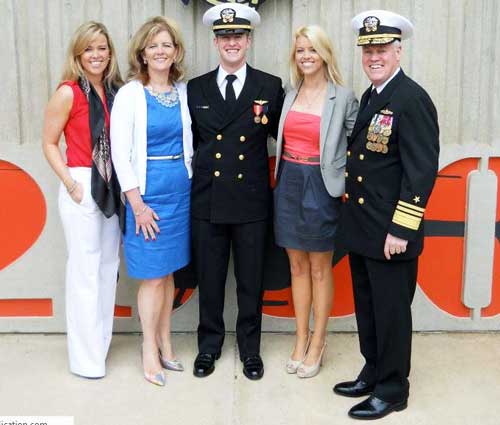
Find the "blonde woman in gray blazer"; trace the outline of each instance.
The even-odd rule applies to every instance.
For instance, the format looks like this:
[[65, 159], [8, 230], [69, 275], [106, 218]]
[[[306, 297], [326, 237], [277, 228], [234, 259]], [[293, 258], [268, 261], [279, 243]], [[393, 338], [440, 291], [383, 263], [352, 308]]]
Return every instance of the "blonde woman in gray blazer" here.
[[[314, 377], [319, 371], [326, 346], [326, 329], [333, 299], [332, 262], [334, 241], [344, 188], [347, 139], [354, 125], [358, 109], [358, 103], [352, 91], [343, 86], [331, 43], [324, 31], [319, 26], [303, 26], [296, 31], [290, 57], [291, 83], [294, 88], [286, 96], [281, 116], [277, 141], [276, 179], [277, 183], [274, 193], [275, 214], [274, 219], [276, 243], [286, 249], [290, 262], [292, 279], [291, 284], [297, 326], [295, 346], [286, 364], [287, 373], [296, 373], [300, 378]], [[309, 319], [312, 306], [314, 319], [314, 332], [309, 331]]]

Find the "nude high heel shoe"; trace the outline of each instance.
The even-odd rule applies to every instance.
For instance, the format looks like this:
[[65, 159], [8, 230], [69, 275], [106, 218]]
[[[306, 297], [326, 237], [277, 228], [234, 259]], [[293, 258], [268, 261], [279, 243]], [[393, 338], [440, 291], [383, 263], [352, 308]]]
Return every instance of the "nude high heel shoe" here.
[[[166, 382], [166, 378], [165, 374], [163, 370], [161, 370], [155, 373], [148, 373], [144, 370], [144, 378], [149, 382], [155, 385], [160, 386], [165, 386]], [[143, 344], [141, 344], [141, 361], [143, 358]]]
[[177, 359], [169, 360], [165, 357], [163, 357], [161, 351], [159, 353], [160, 362], [163, 368], [168, 370], [177, 371], [184, 371], [184, 367], [181, 361]]
[[166, 378], [164, 373], [163, 370], [155, 374], [151, 373], [151, 374], [144, 372], [144, 378], [149, 382], [155, 385], [160, 386], [165, 386], [166, 382]]
[[314, 364], [309, 366], [304, 365], [303, 363], [298, 367], [297, 372], [297, 376], [300, 378], [310, 378], [315, 376], [318, 374], [323, 362], [325, 350], [327, 344], [325, 343], [322, 348], [318, 361]]
[[293, 360], [291, 355], [287, 361], [286, 366], [286, 370], [288, 374], [293, 374], [297, 373], [297, 370], [302, 363], [306, 356], [309, 346], [311, 339], [311, 332], [308, 333], [308, 338], [306, 343], [306, 347], [303, 354], [302, 359], [298, 360]]

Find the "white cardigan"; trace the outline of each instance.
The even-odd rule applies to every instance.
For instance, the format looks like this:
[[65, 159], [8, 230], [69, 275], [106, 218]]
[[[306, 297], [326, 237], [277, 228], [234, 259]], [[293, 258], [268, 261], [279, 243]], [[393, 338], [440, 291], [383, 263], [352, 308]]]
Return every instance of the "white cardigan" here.
[[[110, 120], [110, 135], [112, 160], [122, 191], [125, 192], [137, 187], [144, 196], [146, 185], [147, 147], [147, 107], [144, 87], [140, 81], [134, 79], [119, 89], [115, 97]], [[178, 89], [183, 129], [183, 144], [184, 162], [190, 179], [192, 176], [192, 170], [191, 163], [193, 154], [191, 122], [187, 101], [187, 92], [186, 83], [178, 82], [174, 86]]]

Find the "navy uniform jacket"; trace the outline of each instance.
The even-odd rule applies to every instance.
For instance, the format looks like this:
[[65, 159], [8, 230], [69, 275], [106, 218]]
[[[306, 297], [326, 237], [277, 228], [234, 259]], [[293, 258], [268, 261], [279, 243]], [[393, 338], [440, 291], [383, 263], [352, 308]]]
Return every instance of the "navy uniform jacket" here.
[[340, 243], [348, 251], [375, 259], [385, 259], [383, 250], [387, 233], [409, 241], [406, 252], [390, 257], [394, 260], [403, 260], [417, 257], [423, 249], [423, 215], [437, 175], [439, 150], [439, 132], [436, 108], [426, 91], [400, 70], [376, 98], [369, 102], [371, 87], [362, 95], [360, 110], [348, 146], [346, 170], [346, 197], [340, 225]]
[[[276, 138], [279, 119], [283, 102], [284, 94], [280, 78], [252, 68], [247, 65], [246, 81], [233, 109], [227, 107], [216, 82], [217, 69], [188, 82], [188, 102], [193, 125], [193, 139], [195, 150], [193, 161], [193, 174], [191, 198], [191, 213], [194, 218], [208, 220], [214, 223], [246, 223], [266, 219], [270, 212], [271, 189], [269, 183], [269, 167], [267, 141], [269, 134]], [[261, 122], [254, 121], [257, 114]]]

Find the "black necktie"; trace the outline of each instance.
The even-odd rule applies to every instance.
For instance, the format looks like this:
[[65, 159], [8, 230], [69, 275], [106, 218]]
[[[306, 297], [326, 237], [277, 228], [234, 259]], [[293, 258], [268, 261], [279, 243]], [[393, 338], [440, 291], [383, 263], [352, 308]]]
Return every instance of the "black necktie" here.
[[238, 77], [232, 74], [228, 74], [226, 77], [227, 82], [226, 87], [225, 96], [225, 100], [227, 105], [233, 105], [236, 101], [236, 97], [233, 85], [234, 80]]
[[369, 103], [372, 103], [376, 101], [379, 95], [378, 91], [374, 88], [371, 92], [370, 94]]

